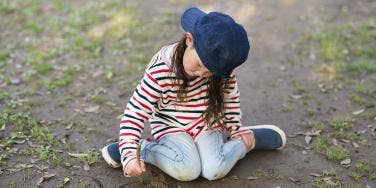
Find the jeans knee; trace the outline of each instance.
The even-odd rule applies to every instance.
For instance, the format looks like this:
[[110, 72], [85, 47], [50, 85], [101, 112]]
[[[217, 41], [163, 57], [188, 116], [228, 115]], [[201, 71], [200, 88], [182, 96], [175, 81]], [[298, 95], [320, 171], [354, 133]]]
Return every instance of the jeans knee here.
[[191, 181], [197, 179], [201, 173], [201, 164], [199, 160], [197, 161], [185, 160], [183, 159], [182, 161], [176, 162], [175, 167], [176, 169], [174, 174], [173, 175], [174, 178], [181, 181]]
[[227, 175], [228, 172], [224, 170], [224, 168], [220, 165], [204, 165], [206, 166], [202, 166], [202, 171], [201, 173], [202, 177], [206, 178], [206, 179], [210, 180], [210, 181], [219, 179]]

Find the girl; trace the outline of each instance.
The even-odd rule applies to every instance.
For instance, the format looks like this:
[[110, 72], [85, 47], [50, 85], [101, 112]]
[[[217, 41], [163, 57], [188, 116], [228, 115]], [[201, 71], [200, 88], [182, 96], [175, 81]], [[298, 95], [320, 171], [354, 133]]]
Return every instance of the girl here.
[[[242, 126], [238, 87], [233, 70], [246, 61], [250, 48], [246, 31], [229, 16], [218, 12], [205, 13], [197, 8], [188, 8], [181, 17], [181, 25], [186, 32], [180, 42], [163, 47], [153, 58], [145, 70], [144, 77], [139, 83], [126, 107], [120, 126], [119, 142], [108, 145], [102, 149], [103, 158], [113, 168], [122, 167], [126, 177], [139, 176], [145, 171], [145, 162], [155, 165], [163, 171], [176, 179], [183, 181], [195, 180], [200, 175], [209, 180], [215, 180], [223, 177], [228, 173], [238, 160], [243, 158], [250, 150], [261, 149], [280, 149], [284, 147], [286, 142], [285, 132], [273, 125]], [[148, 119], [154, 141], [147, 139], [141, 139], [141, 134], [144, 129], [144, 124]], [[137, 156], [137, 147], [140, 147], [140, 161]], [[226, 132], [230, 135], [228, 139], [223, 139]]]

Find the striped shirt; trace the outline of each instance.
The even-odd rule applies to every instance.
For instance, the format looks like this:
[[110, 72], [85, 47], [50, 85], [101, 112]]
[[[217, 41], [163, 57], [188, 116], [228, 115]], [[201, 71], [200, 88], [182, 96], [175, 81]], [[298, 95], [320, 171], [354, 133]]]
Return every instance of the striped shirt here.
[[[173, 134], [185, 132], [189, 134], [195, 141], [200, 134], [206, 130], [205, 121], [202, 115], [208, 105], [207, 101], [208, 85], [208, 78], [201, 77], [197, 77], [189, 81], [188, 85], [186, 102], [179, 101], [177, 97], [178, 85], [173, 83], [172, 79], [175, 75], [170, 69], [171, 61], [176, 43], [163, 48], [154, 55], [151, 61], [147, 66], [143, 77], [138, 84], [132, 96], [127, 104], [120, 124], [119, 143], [119, 147], [123, 169], [128, 165], [130, 161], [136, 159], [136, 150], [143, 131], [145, 121], [149, 121], [151, 128], [151, 133], [156, 141], [169, 134]], [[241, 115], [239, 93], [235, 75], [231, 75], [228, 86], [225, 90], [224, 102], [225, 102], [225, 122], [226, 129], [232, 137], [250, 131], [241, 128]], [[219, 128], [213, 118], [211, 122], [213, 128]], [[180, 83], [184, 82], [180, 79]]]

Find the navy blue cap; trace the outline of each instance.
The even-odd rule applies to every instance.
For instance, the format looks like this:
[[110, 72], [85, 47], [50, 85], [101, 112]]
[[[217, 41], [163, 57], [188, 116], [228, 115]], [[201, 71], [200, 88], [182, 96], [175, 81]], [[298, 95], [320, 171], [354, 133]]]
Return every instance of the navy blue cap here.
[[207, 14], [196, 7], [193, 7], [186, 10], [181, 17], [181, 24], [184, 30], [191, 33], [193, 37], [194, 46], [198, 55], [205, 66], [209, 70], [215, 75], [223, 79], [228, 79], [234, 69], [246, 61], [250, 48], [247, 33], [243, 27], [235, 22], [231, 17], [225, 14], [217, 12], [211, 12]]

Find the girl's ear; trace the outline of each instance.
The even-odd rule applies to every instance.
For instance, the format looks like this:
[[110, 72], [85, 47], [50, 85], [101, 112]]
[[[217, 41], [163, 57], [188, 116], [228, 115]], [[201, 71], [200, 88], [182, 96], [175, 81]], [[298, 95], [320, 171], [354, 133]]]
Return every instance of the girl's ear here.
[[185, 36], [186, 34], [186, 43], [187, 47], [191, 47], [189, 48], [193, 47], [193, 35], [191, 33], [187, 32], [186, 32]]

